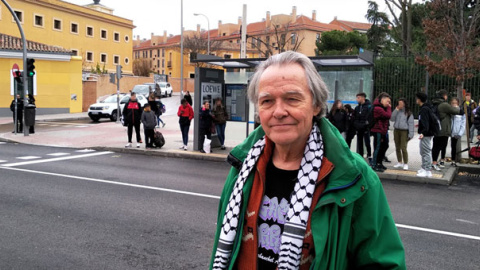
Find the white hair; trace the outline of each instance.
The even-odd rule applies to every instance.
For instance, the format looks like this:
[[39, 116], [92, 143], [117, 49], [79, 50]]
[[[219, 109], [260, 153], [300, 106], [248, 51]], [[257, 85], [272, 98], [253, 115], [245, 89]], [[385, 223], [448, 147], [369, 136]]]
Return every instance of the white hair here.
[[271, 66], [282, 66], [290, 64], [299, 64], [305, 71], [308, 86], [313, 98], [313, 106], [317, 106], [321, 108], [320, 117], [325, 116], [327, 109], [327, 101], [329, 92], [327, 87], [311, 60], [303, 54], [291, 51], [287, 51], [270, 57], [259, 65], [251, 79], [248, 91], [248, 96], [251, 102], [258, 106], [258, 95], [260, 79], [266, 69]]

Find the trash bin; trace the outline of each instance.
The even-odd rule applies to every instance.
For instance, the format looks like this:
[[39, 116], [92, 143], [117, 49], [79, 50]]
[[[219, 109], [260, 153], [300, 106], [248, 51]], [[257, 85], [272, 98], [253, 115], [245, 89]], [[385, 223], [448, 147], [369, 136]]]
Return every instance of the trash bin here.
[[25, 126], [34, 126], [35, 123], [36, 107], [34, 104], [28, 104], [25, 108]]

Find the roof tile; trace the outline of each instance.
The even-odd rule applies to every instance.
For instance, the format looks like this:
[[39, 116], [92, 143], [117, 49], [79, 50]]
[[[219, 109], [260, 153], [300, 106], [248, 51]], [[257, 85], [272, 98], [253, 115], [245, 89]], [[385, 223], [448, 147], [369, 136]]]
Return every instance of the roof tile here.
[[[59, 46], [55, 46], [31, 41], [27, 40], [27, 50], [33, 52], [42, 52], [70, 54], [73, 52], [63, 48]], [[4, 50], [21, 51], [23, 48], [23, 44], [21, 38], [8, 35], [0, 33], [0, 50]]]

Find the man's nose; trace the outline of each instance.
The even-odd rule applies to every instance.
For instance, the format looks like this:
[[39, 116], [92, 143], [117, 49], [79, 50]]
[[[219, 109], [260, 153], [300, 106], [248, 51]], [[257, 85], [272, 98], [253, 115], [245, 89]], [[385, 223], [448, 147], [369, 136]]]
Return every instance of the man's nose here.
[[286, 107], [283, 101], [276, 101], [274, 110], [273, 115], [276, 118], [282, 118], [287, 116], [288, 114]]

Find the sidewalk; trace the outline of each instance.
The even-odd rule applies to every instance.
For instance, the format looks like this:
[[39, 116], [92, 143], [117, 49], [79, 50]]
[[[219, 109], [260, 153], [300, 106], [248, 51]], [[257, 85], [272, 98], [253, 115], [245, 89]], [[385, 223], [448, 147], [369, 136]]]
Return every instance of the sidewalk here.
[[[245, 123], [230, 122], [227, 124], [225, 145], [228, 147], [225, 151], [215, 147], [212, 154], [203, 154], [193, 150], [193, 124], [190, 129], [189, 136], [188, 152], [178, 148], [182, 145], [182, 138], [178, 123], [178, 118], [175, 113], [176, 108], [171, 106], [166, 115], [162, 116], [162, 120], [166, 123], [165, 127], [159, 129], [165, 137], [166, 143], [161, 149], [146, 149], [143, 143], [139, 149], [134, 147], [128, 149], [124, 147], [127, 142], [127, 128], [119, 124], [105, 120], [98, 124], [89, 124], [69, 123], [70, 120], [88, 119], [87, 113], [51, 115], [41, 115], [37, 117], [37, 133], [25, 137], [21, 134], [4, 133], [0, 135], [0, 140], [29, 144], [54, 146], [61, 147], [86, 148], [127, 153], [132, 153], [170, 157], [189, 158], [223, 162], [231, 149], [243, 141], [246, 135]], [[450, 185], [459, 168], [451, 167], [449, 162], [441, 172], [433, 171], [433, 178], [420, 178], [415, 175], [420, 168], [421, 160], [419, 153], [419, 141], [417, 136], [408, 143], [408, 150], [410, 159], [408, 171], [401, 170], [392, 168], [397, 162], [393, 137], [393, 132], [389, 132], [390, 146], [387, 152], [387, 156], [391, 163], [383, 163], [389, 169], [378, 175], [383, 179], [389, 179]], [[41, 125], [52, 125], [52, 121], [60, 121], [57, 127], [42, 131]], [[0, 118], [0, 124], [12, 123], [12, 119]], [[356, 138], [353, 139], [351, 150], [356, 151]], [[464, 137], [461, 147], [466, 148], [466, 140]], [[447, 157], [450, 157], [450, 145], [447, 151]], [[144, 139], [143, 130], [141, 130], [142, 139]], [[465, 152], [462, 157], [468, 157]]]

